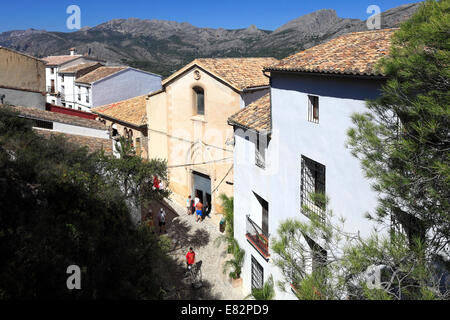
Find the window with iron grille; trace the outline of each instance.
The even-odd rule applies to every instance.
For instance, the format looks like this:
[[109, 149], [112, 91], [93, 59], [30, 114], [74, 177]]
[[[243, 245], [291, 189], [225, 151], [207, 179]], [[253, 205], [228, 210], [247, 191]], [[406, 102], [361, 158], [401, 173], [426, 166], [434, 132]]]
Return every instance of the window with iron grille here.
[[[302, 156], [301, 163], [301, 207], [306, 206], [308, 209], [324, 218], [325, 204], [322, 199], [318, 199], [314, 195], [320, 194], [325, 195], [325, 189], [326, 167], [319, 163], [304, 156]], [[305, 211], [304, 215], [308, 215]]]
[[33, 127], [47, 129], [53, 130], [53, 122], [41, 120], [34, 119], [36, 120], [33, 120]]
[[256, 289], [260, 289], [263, 288], [264, 282], [264, 270], [263, 268], [253, 256], [251, 256], [252, 265], [251, 280], [251, 286], [252, 290]]
[[327, 261], [327, 251], [324, 249], [317, 243], [309, 237], [305, 235], [304, 236], [305, 238], [307, 243], [311, 250], [312, 266], [312, 271], [314, 272], [318, 272], [322, 270], [326, 265]]
[[311, 122], [319, 124], [319, 98], [318, 96], [314, 96], [308, 95], [308, 121]]

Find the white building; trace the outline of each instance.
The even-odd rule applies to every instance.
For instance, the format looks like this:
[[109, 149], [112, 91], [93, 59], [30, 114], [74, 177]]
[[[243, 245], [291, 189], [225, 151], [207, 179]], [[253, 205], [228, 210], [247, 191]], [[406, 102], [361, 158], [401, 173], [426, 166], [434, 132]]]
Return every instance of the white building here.
[[[32, 121], [33, 130], [40, 135], [48, 138], [52, 136], [61, 136], [65, 138], [70, 142], [81, 146], [85, 146], [92, 152], [102, 150], [111, 155], [114, 153], [114, 141], [110, 137], [110, 132], [108, 127], [104, 124], [98, 121], [60, 113], [48, 111], [36, 108], [29, 108], [18, 106], [12, 106], [11, 108], [19, 113], [19, 117], [25, 118]], [[0, 106], [2, 108], [8, 108], [5, 106]]]
[[[249, 294], [252, 288], [261, 287], [271, 274], [276, 282], [282, 279], [281, 271], [273, 265], [273, 255], [270, 248], [271, 238], [276, 237], [279, 224], [289, 219], [305, 221], [309, 218], [301, 211], [304, 205], [320, 212], [320, 208], [309, 199], [308, 195], [315, 192], [324, 192], [330, 199], [329, 208], [338, 216], [342, 215], [347, 219], [345, 231], [369, 236], [373, 227], [364, 216], [368, 212], [373, 212], [377, 204], [377, 194], [371, 189], [369, 180], [365, 178], [359, 160], [352, 156], [346, 145], [348, 128], [352, 127], [351, 114], [367, 112], [366, 100], [376, 98], [385, 79], [375, 68], [375, 64], [389, 52], [392, 30], [378, 30], [367, 32], [351, 33], [296, 54], [264, 70], [271, 77], [271, 93], [253, 103], [230, 118], [229, 123], [235, 130], [234, 169], [234, 227], [235, 237], [246, 253], [242, 274], [244, 290]], [[289, 286], [284, 293], [275, 285], [276, 299], [296, 299]], [[312, 239], [319, 247], [322, 239]], [[268, 138], [268, 145], [257, 142], [263, 141]]]
[[94, 70], [75, 80], [74, 91], [75, 108], [79, 110], [90, 112], [91, 108], [97, 107], [151, 93], [161, 89], [161, 84], [162, 76], [148, 72], [129, 67], [121, 66], [102, 66]]
[[[75, 83], [78, 79], [91, 72], [103, 66], [103, 64], [96, 62], [92, 62], [90, 63], [85, 63], [61, 69], [58, 73], [59, 98], [62, 106], [78, 110], [82, 110], [82, 107], [78, 105], [81, 101], [81, 92], [77, 88]], [[85, 95], [85, 99], [89, 102], [89, 95], [86, 91]]]
[[63, 74], [60, 75], [60, 70], [76, 66], [82, 64], [86, 64], [90, 63], [101, 62], [101, 61], [92, 57], [83, 55], [76, 55], [74, 47], [70, 51], [70, 55], [53, 56], [49, 56], [43, 59], [46, 63], [46, 86], [47, 96], [46, 98], [47, 102], [54, 105], [63, 106], [63, 102], [61, 98], [61, 92], [68, 86], [64, 83], [65, 81], [65, 75]]

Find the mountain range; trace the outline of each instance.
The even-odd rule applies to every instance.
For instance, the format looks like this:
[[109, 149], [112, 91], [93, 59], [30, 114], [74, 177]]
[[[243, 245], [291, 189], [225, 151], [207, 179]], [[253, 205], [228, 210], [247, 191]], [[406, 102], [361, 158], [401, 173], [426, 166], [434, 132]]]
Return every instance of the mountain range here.
[[[335, 10], [324, 9], [300, 17], [289, 22], [273, 31], [259, 29], [253, 25], [245, 29], [228, 30], [221, 28], [200, 28], [187, 23], [159, 20], [145, 20], [133, 18], [112, 20], [94, 27], [86, 27], [74, 32], [65, 33], [31, 29], [10, 31], [0, 33], [0, 46], [7, 47], [39, 57], [68, 54], [70, 48], [75, 47], [78, 54], [89, 54], [113, 64], [125, 64], [167, 76], [192, 60], [201, 57], [274, 57], [280, 59], [346, 33], [367, 30], [367, 22], [357, 19], [339, 18]], [[404, 5], [381, 13], [382, 28], [393, 28], [409, 18], [417, 10], [420, 3]]]

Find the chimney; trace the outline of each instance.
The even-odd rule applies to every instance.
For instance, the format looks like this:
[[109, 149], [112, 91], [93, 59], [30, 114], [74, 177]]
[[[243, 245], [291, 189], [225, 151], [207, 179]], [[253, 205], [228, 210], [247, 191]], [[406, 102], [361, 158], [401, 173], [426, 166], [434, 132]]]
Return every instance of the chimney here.
[[75, 51], [76, 49], [75, 48], [71, 48], [70, 51], [70, 55], [73, 56], [75, 55]]

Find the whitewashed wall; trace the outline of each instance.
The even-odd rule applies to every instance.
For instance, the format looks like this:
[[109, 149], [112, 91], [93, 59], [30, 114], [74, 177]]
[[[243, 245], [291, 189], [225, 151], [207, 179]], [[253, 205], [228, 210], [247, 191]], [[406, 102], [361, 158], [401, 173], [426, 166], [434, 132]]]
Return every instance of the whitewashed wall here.
[[100, 106], [111, 103], [128, 99], [153, 92], [161, 89], [161, 76], [130, 68], [117, 73], [112, 76], [108, 77], [93, 84], [92, 89], [92, 99], [91, 103], [92, 107]]
[[[353, 157], [346, 147], [348, 129], [352, 126], [351, 115], [356, 112], [366, 112], [365, 100], [375, 98], [378, 94], [382, 81], [345, 78], [273, 74], [271, 95], [272, 101], [272, 124], [273, 128], [272, 139], [265, 157], [270, 163], [264, 172], [254, 164], [254, 144], [246, 140], [243, 136], [236, 135], [235, 156], [235, 236], [247, 253], [243, 270], [244, 289], [249, 293], [251, 286], [251, 254], [255, 257], [264, 268], [265, 280], [273, 273], [275, 282], [281, 279], [281, 273], [270, 262], [266, 262], [246, 240], [246, 215], [250, 214], [253, 221], [261, 224], [261, 214], [253, 191], [269, 202], [269, 234], [275, 237], [280, 223], [288, 219], [306, 220], [300, 209], [301, 155], [305, 156], [326, 166], [326, 192], [330, 199], [329, 206], [337, 216], [342, 215], [347, 218], [346, 232], [360, 232], [362, 236], [368, 236], [372, 231], [372, 226], [364, 216], [366, 212], [373, 212], [376, 206], [376, 194], [371, 188], [361, 169], [359, 160]], [[319, 96], [320, 124], [308, 122], [308, 94]], [[292, 293], [283, 293], [276, 287], [276, 299], [296, 299]]]

